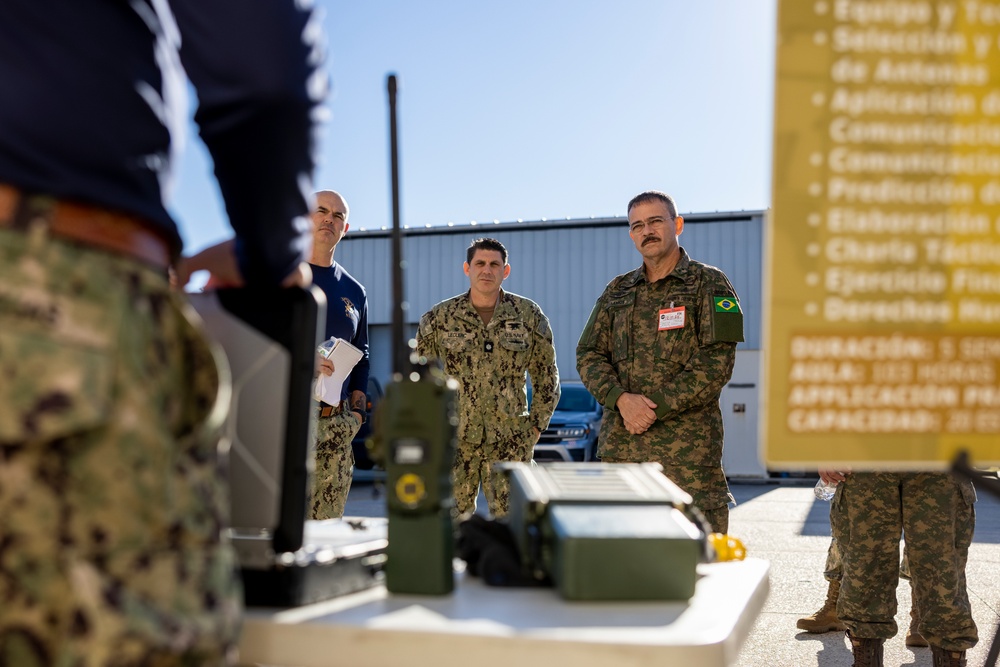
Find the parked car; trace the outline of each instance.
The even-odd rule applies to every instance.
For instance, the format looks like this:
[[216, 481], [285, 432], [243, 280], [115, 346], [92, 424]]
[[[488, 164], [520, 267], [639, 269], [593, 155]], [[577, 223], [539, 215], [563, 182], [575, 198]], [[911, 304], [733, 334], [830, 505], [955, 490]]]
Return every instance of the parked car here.
[[581, 462], [597, 460], [597, 443], [603, 412], [603, 408], [580, 381], [563, 381], [561, 385], [561, 395], [548, 427], [542, 434], [534, 449], [534, 461], [553, 461]]
[[365, 444], [371, 433], [373, 415], [384, 394], [383, 388], [377, 379], [370, 377], [368, 381], [366, 410], [367, 414], [366, 421], [362, 424], [352, 442], [356, 470], [371, 470], [375, 465], [370, 457]]

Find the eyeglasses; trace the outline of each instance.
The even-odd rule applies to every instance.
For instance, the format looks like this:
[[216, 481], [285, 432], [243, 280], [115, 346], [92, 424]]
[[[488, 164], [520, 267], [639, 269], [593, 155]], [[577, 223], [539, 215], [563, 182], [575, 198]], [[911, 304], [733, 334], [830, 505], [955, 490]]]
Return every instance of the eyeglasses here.
[[629, 226], [630, 234], [634, 235], [640, 233], [647, 228], [651, 231], [659, 230], [665, 225], [668, 219], [664, 218], [652, 218], [647, 221], [636, 221]]

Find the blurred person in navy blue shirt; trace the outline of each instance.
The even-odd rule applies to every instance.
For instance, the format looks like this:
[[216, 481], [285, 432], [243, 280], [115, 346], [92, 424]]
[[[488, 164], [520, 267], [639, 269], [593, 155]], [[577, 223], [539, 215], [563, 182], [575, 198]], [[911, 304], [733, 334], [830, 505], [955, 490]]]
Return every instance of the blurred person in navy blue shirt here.
[[[50, 0], [5, 0], [0, 28], [0, 387], [0, 663], [28, 667], [47, 665], [218, 665], [234, 660], [242, 604], [234, 554], [227, 538], [228, 496], [218, 442], [228, 383], [181, 292], [170, 287], [169, 271], [184, 285], [193, 270], [208, 269], [217, 285], [306, 285], [315, 120], [327, 88], [318, 20], [303, 0]], [[180, 235], [165, 206], [187, 113], [187, 79], [197, 92], [196, 124], [210, 155], [235, 238], [183, 260]]]

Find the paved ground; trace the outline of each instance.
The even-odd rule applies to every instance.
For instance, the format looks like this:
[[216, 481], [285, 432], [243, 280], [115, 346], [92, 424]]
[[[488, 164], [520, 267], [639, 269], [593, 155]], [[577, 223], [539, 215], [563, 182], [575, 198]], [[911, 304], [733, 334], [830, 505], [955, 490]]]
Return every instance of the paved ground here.
[[[846, 667], [853, 663], [849, 646], [841, 632], [813, 635], [796, 630], [795, 620], [816, 611], [825, 598], [826, 588], [822, 575], [830, 534], [828, 504], [814, 499], [811, 487], [764, 484], [758, 485], [736, 484], [733, 490], [739, 504], [731, 515], [731, 533], [744, 539], [751, 555], [771, 561], [771, 594], [740, 655], [738, 667], [756, 667], [767, 665]], [[981, 641], [968, 655], [968, 667], [979, 667], [983, 665], [1000, 616], [1000, 501], [981, 493], [977, 509], [977, 528], [967, 570], [971, 602]], [[924, 648], [911, 649], [904, 646], [904, 634], [909, 621], [910, 589], [905, 580], [896, 591], [899, 604], [896, 621], [903, 631], [884, 645], [886, 666], [907, 665], [931, 665], [930, 649]]]
[[[730, 533], [744, 540], [751, 555], [771, 562], [771, 593], [764, 609], [740, 654], [738, 667], [849, 667], [853, 661], [845, 638], [839, 633], [811, 635], [795, 629], [796, 620], [815, 611], [825, 599], [826, 587], [822, 574], [830, 534], [828, 504], [814, 499], [811, 482], [801, 481], [764, 483], [730, 482], [739, 505], [731, 512]], [[967, 574], [974, 615], [980, 633], [981, 643], [969, 653], [968, 667], [982, 667], [1000, 617], [1000, 501], [980, 492], [976, 533], [971, 550]], [[380, 485], [358, 481], [350, 493], [346, 514], [356, 516], [384, 516], [384, 502]], [[930, 650], [905, 648], [901, 634], [885, 643], [885, 664], [889, 666], [931, 665]], [[906, 632], [911, 596], [908, 585], [903, 581], [896, 593], [900, 604], [896, 622]]]

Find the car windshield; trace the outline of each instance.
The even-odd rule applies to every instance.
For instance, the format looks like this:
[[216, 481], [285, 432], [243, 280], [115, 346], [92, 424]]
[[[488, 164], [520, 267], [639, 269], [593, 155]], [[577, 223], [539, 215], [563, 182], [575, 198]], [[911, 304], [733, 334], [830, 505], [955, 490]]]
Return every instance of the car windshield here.
[[584, 387], [563, 385], [561, 396], [556, 409], [561, 411], [574, 412], [581, 412], [594, 411], [596, 402], [592, 396]]

